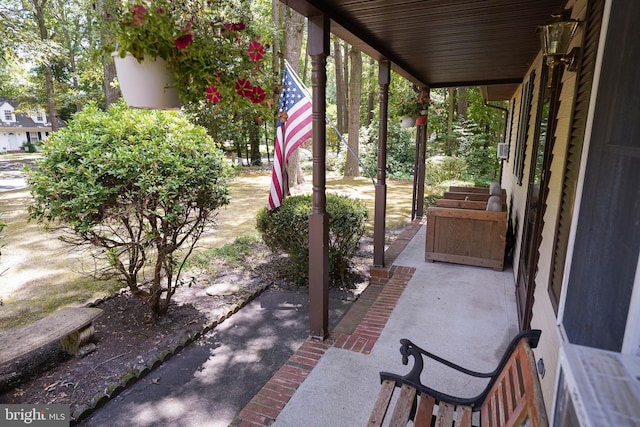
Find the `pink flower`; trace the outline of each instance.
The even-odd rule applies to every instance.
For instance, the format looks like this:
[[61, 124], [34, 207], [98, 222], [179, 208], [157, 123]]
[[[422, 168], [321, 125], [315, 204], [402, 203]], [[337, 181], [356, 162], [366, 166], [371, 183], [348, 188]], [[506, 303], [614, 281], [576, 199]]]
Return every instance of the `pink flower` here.
[[236, 32], [243, 31], [246, 27], [245, 23], [241, 22], [237, 23], [224, 23], [223, 26], [227, 30]]
[[133, 7], [132, 14], [132, 22], [133, 26], [143, 26], [147, 11], [144, 7], [144, 6], [138, 4]]
[[207, 88], [206, 92], [206, 96], [209, 101], [215, 104], [219, 102], [220, 102], [220, 93], [218, 89], [214, 86], [212, 85]]
[[249, 44], [248, 49], [248, 53], [250, 58], [255, 62], [261, 60], [264, 56], [264, 47], [259, 41], [259, 37], [255, 37]]
[[189, 46], [192, 43], [194, 35], [193, 31], [189, 29], [184, 33], [174, 40], [174, 45], [180, 50], [182, 50]]
[[251, 102], [255, 104], [261, 103], [265, 98], [266, 94], [264, 90], [259, 86], [254, 86], [251, 95]]
[[243, 97], [251, 98], [253, 95], [253, 87], [249, 81], [250, 80], [244, 79], [237, 79], [235, 84], [236, 92], [239, 95]]

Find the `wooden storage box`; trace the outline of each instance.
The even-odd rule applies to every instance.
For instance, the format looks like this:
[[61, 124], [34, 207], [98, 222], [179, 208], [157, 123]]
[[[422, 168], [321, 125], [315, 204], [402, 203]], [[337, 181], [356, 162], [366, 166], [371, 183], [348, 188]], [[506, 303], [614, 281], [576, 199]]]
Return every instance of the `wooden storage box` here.
[[440, 261], [479, 266], [490, 267], [497, 271], [502, 271], [504, 263], [507, 222], [507, 211], [495, 212], [480, 210], [438, 207], [428, 207], [427, 212], [427, 224], [425, 261]]

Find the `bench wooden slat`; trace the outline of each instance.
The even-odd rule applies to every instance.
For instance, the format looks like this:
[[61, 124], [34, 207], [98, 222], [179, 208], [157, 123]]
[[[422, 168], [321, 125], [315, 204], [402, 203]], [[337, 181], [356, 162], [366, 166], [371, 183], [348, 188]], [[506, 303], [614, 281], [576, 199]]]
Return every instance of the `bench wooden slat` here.
[[450, 192], [468, 192], [470, 193], [489, 194], [490, 187], [479, 187], [457, 186], [450, 186], [448, 190]]
[[471, 427], [472, 419], [472, 411], [470, 407], [468, 406], [459, 406], [457, 410], [458, 414], [458, 421], [457, 426], [460, 427]]
[[0, 364], [9, 363], [43, 346], [86, 328], [102, 313], [102, 309], [91, 307], [81, 307], [77, 308], [63, 308], [29, 325], [0, 333], [0, 342], [4, 343], [0, 350]]
[[[445, 191], [442, 196], [446, 199], [463, 200], [478, 201], [482, 201], [487, 202], [491, 195], [488, 193], [485, 194], [469, 192], [457, 192]], [[503, 203], [507, 202], [506, 201], [506, 195], [504, 194], [500, 196]]]
[[391, 426], [406, 425], [409, 420], [411, 415], [411, 411], [416, 394], [416, 388], [404, 384], [401, 389], [401, 391], [395, 406], [390, 423]]
[[435, 426], [438, 427], [451, 427], [453, 423], [454, 405], [444, 402], [440, 402], [439, 407], [438, 416], [437, 414]]
[[430, 427], [433, 415], [433, 411], [435, 404], [435, 399], [432, 397], [425, 394], [421, 394], [414, 422], [414, 427]]
[[462, 200], [450, 199], [436, 199], [436, 207], [443, 207], [463, 209], [486, 210], [487, 202], [481, 201]]
[[383, 422], [393, 394], [395, 388], [395, 384], [389, 380], [385, 380], [382, 384], [382, 386], [374, 406], [374, 409], [371, 414], [367, 425], [370, 427], [374, 427], [381, 426]]

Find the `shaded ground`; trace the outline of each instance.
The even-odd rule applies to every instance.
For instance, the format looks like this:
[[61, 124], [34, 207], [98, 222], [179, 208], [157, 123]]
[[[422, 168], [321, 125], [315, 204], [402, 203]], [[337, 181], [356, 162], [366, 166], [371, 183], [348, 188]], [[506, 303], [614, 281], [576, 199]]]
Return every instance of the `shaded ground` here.
[[[131, 297], [128, 292], [122, 292], [98, 302], [95, 306], [104, 309], [103, 314], [96, 322], [95, 350], [84, 357], [73, 358], [64, 354], [55, 343], [18, 362], [0, 368], [0, 403], [69, 404], [73, 418], [77, 419], [90, 413], [94, 407], [103, 405], [110, 397], [117, 395], [167, 358], [176, 353], [203, 333], [232, 315], [235, 310], [266, 289], [287, 290], [290, 286], [273, 267], [276, 258], [262, 243], [254, 243], [252, 253], [242, 264], [253, 268], [225, 268], [223, 264], [215, 266], [223, 272], [213, 278], [203, 271], [192, 287], [183, 289], [176, 294], [175, 301], [165, 317], [154, 323], [147, 308], [136, 298]], [[372, 248], [370, 240], [366, 238], [356, 258], [348, 286], [331, 290], [332, 298], [350, 304], [365, 287]], [[228, 295], [208, 296], [205, 290], [216, 283], [241, 284], [240, 289]], [[155, 377], [153, 373], [145, 379], [153, 383]]]

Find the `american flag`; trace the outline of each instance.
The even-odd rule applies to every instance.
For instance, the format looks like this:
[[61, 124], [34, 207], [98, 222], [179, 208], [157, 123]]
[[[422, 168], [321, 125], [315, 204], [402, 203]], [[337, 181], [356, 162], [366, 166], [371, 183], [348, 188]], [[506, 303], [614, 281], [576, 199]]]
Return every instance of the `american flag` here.
[[305, 87], [295, 73], [285, 61], [285, 68], [283, 78], [283, 89], [280, 96], [279, 117], [276, 130], [274, 162], [272, 172], [272, 179], [268, 205], [268, 211], [281, 205], [285, 196], [289, 194], [286, 166], [291, 153], [312, 136], [312, 106], [311, 99]]

